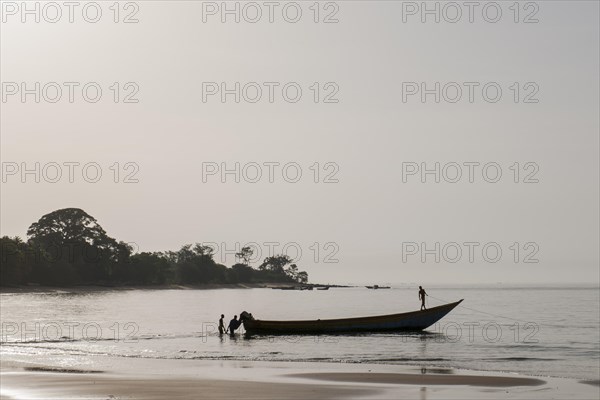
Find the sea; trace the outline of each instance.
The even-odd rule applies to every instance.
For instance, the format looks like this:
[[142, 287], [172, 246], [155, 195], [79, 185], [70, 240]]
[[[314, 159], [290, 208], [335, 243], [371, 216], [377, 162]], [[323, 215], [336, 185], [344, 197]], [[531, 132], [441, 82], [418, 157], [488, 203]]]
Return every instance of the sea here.
[[557, 286], [511, 286], [498, 284], [482, 286], [427, 286], [429, 307], [464, 299], [462, 303], [435, 325], [422, 332], [300, 336], [247, 336], [241, 328], [234, 337], [218, 335], [217, 324], [221, 313], [227, 321], [243, 311], [251, 312], [256, 319], [276, 320], [321, 319], [378, 315], [417, 310], [420, 305], [416, 288], [407, 286], [376, 290], [359, 287], [334, 288], [308, 291], [278, 290], [268, 288], [181, 290], [177, 289], [77, 291], [64, 290], [41, 292], [0, 294], [0, 359], [4, 367], [12, 363], [44, 368], [92, 369], [103, 360], [157, 359], [222, 360], [394, 364], [433, 368], [455, 368], [479, 371], [503, 371], [535, 376], [575, 378], [581, 380], [598, 380], [600, 372], [600, 290], [596, 285]]

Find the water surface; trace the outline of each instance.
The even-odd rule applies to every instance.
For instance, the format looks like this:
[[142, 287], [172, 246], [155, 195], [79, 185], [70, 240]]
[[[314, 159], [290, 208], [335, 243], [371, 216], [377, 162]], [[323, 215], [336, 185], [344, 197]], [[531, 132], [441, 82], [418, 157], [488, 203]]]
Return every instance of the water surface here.
[[9, 293], [0, 295], [0, 317], [2, 325], [1, 354], [4, 365], [12, 361], [69, 368], [93, 367], [100, 356], [121, 359], [136, 358], [298, 361], [404, 364], [425, 367], [453, 367], [476, 370], [517, 372], [530, 375], [598, 379], [600, 368], [600, 300], [598, 287], [507, 287], [498, 285], [486, 287], [429, 287], [429, 307], [464, 298], [464, 302], [438, 323], [422, 333], [393, 333], [315, 336], [254, 336], [218, 337], [216, 324], [221, 312], [228, 319], [246, 309], [259, 319], [319, 319], [396, 313], [418, 309], [419, 303], [415, 288], [394, 288], [387, 290], [369, 290], [365, 288], [332, 288], [327, 291], [286, 291], [265, 289], [171, 290], [121, 290], [83, 293]]

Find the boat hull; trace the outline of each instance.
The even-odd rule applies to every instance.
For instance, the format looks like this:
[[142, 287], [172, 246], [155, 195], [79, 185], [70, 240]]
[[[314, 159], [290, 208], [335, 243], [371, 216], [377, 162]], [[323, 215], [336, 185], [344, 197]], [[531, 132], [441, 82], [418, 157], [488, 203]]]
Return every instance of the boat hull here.
[[270, 321], [247, 318], [243, 319], [244, 328], [248, 334], [328, 334], [364, 332], [403, 331], [417, 331], [425, 329], [437, 322], [463, 301], [464, 300], [435, 307], [425, 310], [396, 314], [356, 318], [292, 321]]

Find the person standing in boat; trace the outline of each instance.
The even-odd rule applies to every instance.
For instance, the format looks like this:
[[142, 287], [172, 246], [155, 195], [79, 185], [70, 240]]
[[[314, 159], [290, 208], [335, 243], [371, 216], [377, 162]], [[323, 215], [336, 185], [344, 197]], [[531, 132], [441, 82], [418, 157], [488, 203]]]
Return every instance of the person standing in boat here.
[[219, 333], [221, 336], [225, 331], [224, 322], [224, 316], [225, 315], [221, 314], [221, 318], [219, 319], [219, 323], [218, 327]]
[[419, 290], [418, 294], [422, 304], [421, 305], [421, 310], [426, 310], [425, 299], [426, 295], [427, 297], [428, 295], [424, 289], [423, 290], [422, 286], [419, 286]]

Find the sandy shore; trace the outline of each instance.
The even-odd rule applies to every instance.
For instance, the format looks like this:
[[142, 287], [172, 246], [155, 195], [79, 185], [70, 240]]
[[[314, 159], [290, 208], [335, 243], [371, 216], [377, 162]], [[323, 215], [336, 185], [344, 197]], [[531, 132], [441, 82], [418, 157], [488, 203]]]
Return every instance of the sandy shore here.
[[324, 380], [340, 382], [351, 382], [374, 383], [416, 385], [424, 386], [437, 385], [456, 385], [486, 387], [505, 387], [528, 386], [539, 386], [547, 383], [543, 380], [535, 378], [503, 376], [484, 376], [447, 374], [443, 375], [439, 374], [420, 374], [422, 375], [403, 373], [347, 373], [309, 373], [293, 375], [291, 376], [302, 377], [317, 380]]
[[0, 391], [2, 400], [37, 399], [145, 399], [149, 400], [168, 399], [230, 399], [234, 398], [255, 399], [339, 399], [355, 398], [376, 399], [528, 399], [554, 398], [585, 399], [598, 398], [600, 389], [597, 385], [583, 384], [575, 380], [554, 378], [535, 378], [509, 374], [475, 372], [450, 369], [423, 369], [415, 367], [384, 365], [273, 362], [138, 359], [114, 362], [103, 358], [90, 364], [94, 369], [66, 369], [55, 366], [2, 366]]
[[235, 398], [252, 399], [292, 399], [329, 398], [333, 399], [376, 394], [376, 390], [367, 388], [363, 389], [333, 385], [293, 384], [219, 380], [147, 378], [131, 376], [105, 376], [93, 374], [96, 376], [49, 373], [28, 373], [24, 374], [13, 374], [2, 377], [3, 385], [21, 388], [7, 392], [16, 399], [42, 398], [49, 399], [63, 399], [73, 397], [95, 399], [140, 399], [155, 400], [178, 399], [231, 399]]

